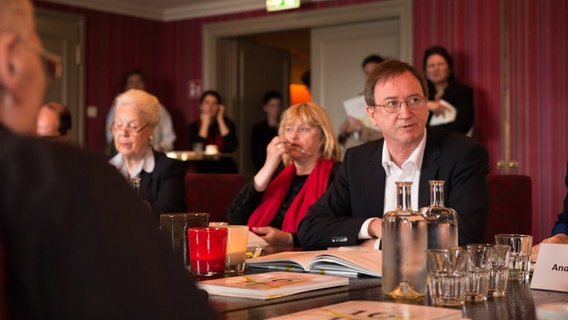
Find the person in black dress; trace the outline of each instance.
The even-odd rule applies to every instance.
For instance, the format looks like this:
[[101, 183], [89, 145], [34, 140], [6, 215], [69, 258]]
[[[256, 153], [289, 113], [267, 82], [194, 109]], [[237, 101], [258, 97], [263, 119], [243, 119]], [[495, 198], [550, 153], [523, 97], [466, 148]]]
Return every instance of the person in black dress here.
[[251, 151], [254, 164], [257, 171], [261, 169], [266, 158], [266, 147], [274, 137], [278, 135], [278, 128], [283, 107], [282, 95], [276, 91], [270, 90], [265, 93], [262, 100], [262, 108], [266, 115], [266, 119], [254, 125], [252, 130], [251, 141]]

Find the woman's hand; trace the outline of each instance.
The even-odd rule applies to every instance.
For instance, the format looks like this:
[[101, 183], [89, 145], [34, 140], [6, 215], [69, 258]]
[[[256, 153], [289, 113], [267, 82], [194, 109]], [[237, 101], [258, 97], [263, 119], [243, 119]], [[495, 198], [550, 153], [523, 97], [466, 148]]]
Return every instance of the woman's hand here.
[[282, 231], [273, 227], [265, 226], [267, 227], [252, 227], [252, 231], [258, 235], [263, 239], [270, 245], [278, 246], [293, 247], [293, 237], [291, 233]]
[[254, 179], [255, 190], [260, 192], [264, 191], [267, 187], [271, 180], [272, 176], [278, 167], [282, 160], [282, 155], [287, 152], [289, 143], [282, 137], [276, 135], [267, 146], [267, 156], [265, 162], [263, 166], [255, 176]]
[[436, 115], [438, 115], [442, 114], [446, 112], [447, 108], [444, 106], [438, 101], [428, 101], [427, 104], [429, 110]]
[[218, 111], [216, 117], [218, 122], [224, 121], [223, 120], [225, 110], [225, 106], [223, 104], [219, 104], [218, 107]]

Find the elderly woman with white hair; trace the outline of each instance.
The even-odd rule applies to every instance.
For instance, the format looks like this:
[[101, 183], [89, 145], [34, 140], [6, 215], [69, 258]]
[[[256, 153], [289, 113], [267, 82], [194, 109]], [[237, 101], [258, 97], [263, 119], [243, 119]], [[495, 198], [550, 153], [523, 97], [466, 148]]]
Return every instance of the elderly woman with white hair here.
[[167, 157], [162, 153], [154, 151], [151, 146], [154, 129], [160, 120], [160, 104], [156, 97], [142, 90], [132, 89], [119, 95], [116, 99], [116, 111], [111, 128], [114, 135], [114, 143], [118, 153], [109, 162], [126, 178], [140, 178], [140, 196], [151, 205], [153, 211], [159, 220], [159, 214], [163, 213], [182, 212], [186, 211], [184, 178], [186, 169], [184, 163]]

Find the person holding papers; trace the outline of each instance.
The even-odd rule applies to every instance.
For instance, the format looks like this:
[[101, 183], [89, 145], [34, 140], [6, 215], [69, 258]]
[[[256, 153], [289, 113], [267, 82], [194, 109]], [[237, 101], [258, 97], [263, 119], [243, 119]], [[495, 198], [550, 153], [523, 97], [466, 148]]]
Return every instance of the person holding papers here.
[[[349, 112], [348, 113], [347, 119], [341, 124], [338, 139], [344, 150], [348, 149], [348, 148], [362, 144], [369, 141], [376, 140], [382, 137], [382, 133], [375, 128], [369, 127], [362, 122], [359, 117]], [[378, 64], [385, 60], [379, 55], [374, 54], [366, 57], [361, 64], [366, 78], [371, 73]], [[346, 108], [356, 109], [358, 99], [360, 96], [361, 108], [364, 109], [364, 99], [361, 95], [344, 102], [344, 106], [347, 102]]]
[[380, 64], [368, 78], [365, 87], [365, 96], [367, 111], [373, 125], [379, 126], [385, 138], [348, 149], [334, 182], [317, 202], [312, 205], [298, 228], [298, 238], [303, 249], [323, 249], [329, 247], [358, 245], [369, 239], [366, 244], [377, 246], [382, 235], [382, 218], [384, 213], [396, 209], [396, 181], [412, 181], [411, 209], [416, 210], [429, 204], [429, 180], [445, 180], [445, 204], [458, 212], [459, 245], [483, 242], [485, 225], [489, 207], [488, 166], [488, 154], [484, 147], [465, 136], [446, 130], [426, 127], [429, 112], [425, 101], [428, 94], [426, 82], [422, 74], [409, 64], [395, 60], [389, 60]]
[[[568, 244], [568, 191], [564, 200], [564, 208], [562, 212], [558, 215], [558, 219], [555, 224], [552, 230], [550, 237], [543, 240], [542, 243]], [[533, 247], [531, 257], [531, 261], [535, 261], [538, 255], [540, 244], [538, 244]], [[567, 174], [565, 180], [565, 184], [568, 189], [568, 162], [567, 164]]]
[[279, 135], [273, 138], [267, 147], [267, 155], [264, 165], [253, 178], [235, 197], [228, 207], [228, 221], [232, 224], [245, 224], [271, 245], [286, 246], [298, 246], [299, 242], [295, 235], [299, 223], [311, 205], [322, 195], [333, 178], [341, 156], [340, 149], [327, 114], [323, 108], [312, 102], [293, 105], [284, 112], [279, 128]]
[[427, 79], [429, 94], [427, 103], [430, 114], [428, 121], [429, 125], [443, 128], [457, 132], [471, 137], [473, 133], [474, 116], [473, 93], [472, 88], [459, 82], [455, 77], [453, 73], [453, 63], [451, 58], [445, 48], [438, 46], [433, 46], [425, 51], [423, 62], [424, 73]]

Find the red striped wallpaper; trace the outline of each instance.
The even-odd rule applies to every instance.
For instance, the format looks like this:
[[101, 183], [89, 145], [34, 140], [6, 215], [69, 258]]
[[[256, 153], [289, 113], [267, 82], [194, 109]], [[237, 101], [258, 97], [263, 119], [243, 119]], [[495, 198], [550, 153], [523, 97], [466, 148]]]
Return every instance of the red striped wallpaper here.
[[[568, 3], [563, 0], [473, 0], [469, 1], [441, 0], [418, 0], [413, 2], [413, 43], [414, 63], [421, 69], [423, 50], [436, 43], [445, 46], [453, 56], [457, 78], [475, 88], [477, 139], [488, 148], [493, 172], [499, 173], [494, 164], [506, 157], [503, 146], [504, 139], [510, 137], [510, 160], [519, 160], [519, 168], [511, 173], [529, 174], [533, 180], [534, 233], [537, 239], [547, 235], [561, 207], [566, 190], [562, 184], [568, 159], [568, 108], [567, 65], [566, 60], [568, 32]], [[88, 148], [95, 150], [104, 150], [104, 124], [106, 113], [114, 96], [118, 92], [122, 74], [133, 67], [145, 70], [149, 81], [149, 89], [161, 99], [172, 114], [178, 135], [177, 148], [185, 148], [187, 143], [187, 124], [194, 119], [197, 102], [187, 98], [187, 84], [190, 79], [202, 79], [202, 26], [208, 23], [249, 18], [269, 15], [264, 10], [165, 23], [40, 2], [35, 2], [38, 7], [80, 14], [86, 18], [86, 104], [99, 106], [99, 119], [86, 119], [85, 141]], [[335, 0], [308, 4], [299, 10], [314, 10], [319, 8], [336, 7], [368, 2], [373, 0]], [[510, 100], [510, 121], [506, 122], [505, 101]], [[504, 134], [507, 123], [510, 129], [510, 135]]]

